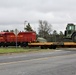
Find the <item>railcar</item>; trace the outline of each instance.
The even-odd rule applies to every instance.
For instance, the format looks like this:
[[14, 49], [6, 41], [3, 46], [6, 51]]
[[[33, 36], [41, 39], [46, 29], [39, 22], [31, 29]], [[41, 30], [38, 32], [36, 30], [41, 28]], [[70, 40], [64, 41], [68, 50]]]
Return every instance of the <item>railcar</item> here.
[[17, 45], [22, 47], [27, 46], [29, 42], [33, 42], [36, 41], [36, 33], [34, 32], [18, 32], [20, 33], [16, 36], [13, 32], [0, 32], [0, 46], [6, 47], [4, 46], [8, 47], [6, 46], [15, 46], [17, 41]]

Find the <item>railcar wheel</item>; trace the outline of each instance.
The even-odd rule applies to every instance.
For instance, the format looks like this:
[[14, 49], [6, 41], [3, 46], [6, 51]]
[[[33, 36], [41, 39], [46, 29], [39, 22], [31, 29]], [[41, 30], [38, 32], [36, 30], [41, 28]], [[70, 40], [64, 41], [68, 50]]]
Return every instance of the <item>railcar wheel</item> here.
[[56, 45], [55, 46], [54, 44], [53, 49], [56, 49]]
[[28, 46], [28, 42], [23, 42], [21, 45], [21, 47], [25, 47]]
[[41, 46], [41, 49], [44, 49], [44, 46]]
[[48, 48], [52, 49], [56, 49], [56, 45], [52, 45]]

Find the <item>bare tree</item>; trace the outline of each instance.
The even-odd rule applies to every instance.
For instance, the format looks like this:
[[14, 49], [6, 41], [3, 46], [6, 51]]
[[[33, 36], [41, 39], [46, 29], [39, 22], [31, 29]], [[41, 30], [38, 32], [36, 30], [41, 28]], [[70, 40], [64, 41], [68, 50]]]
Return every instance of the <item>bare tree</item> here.
[[46, 21], [39, 20], [39, 24], [38, 33], [39, 36], [45, 38], [46, 39], [50, 34], [52, 30], [52, 28], [51, 24], [50, 24]]
[[53, 33], [53, 35], [57, 35], [58, 34], [56, 30], [54, 30]]
[[64, 35], [62, 31], [60, 31], [59, 35]]

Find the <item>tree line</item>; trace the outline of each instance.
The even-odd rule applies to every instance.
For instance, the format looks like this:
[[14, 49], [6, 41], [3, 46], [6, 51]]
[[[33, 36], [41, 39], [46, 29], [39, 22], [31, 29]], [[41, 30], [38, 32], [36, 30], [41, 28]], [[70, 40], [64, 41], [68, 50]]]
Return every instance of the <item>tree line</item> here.
[[[57, 41], [61, 41], [64, 36], [62, 31], [61, 30], [58, 34], [56, 30], [52, 30], [52, 25], [46, 21], [45, 20], [43, 21], [44, 20], [39, 20], [39, 25], [38, 30], [37, 37], [41, 37], [46, 39], [47, 41], [52, 42]], [[24, 29], [27, 31], [34, 31], [31, 26], [29, 22]]]
[[[44, 20], [39, 20], [39, 22], [38, 33], [36, 33], [37, 35], [37, 37], [41, 37], [46, 39], [47, 41], [52, 42], [61, 40], [64, 36], [62, 31], [61, 30], [58, 34], [56, 30], [52, 30], [52, 25], [46, 21], [45, 20], [43, 21]], [[24, 29], [26, 31], [34, 31], [29, 22]], [[14, 30], [9, 30], [11, 31], [7, 30], [3, 30], [3, 32], [14, 32]], [[35, 30], [35, 32], [36, 32], [36, 31]]]

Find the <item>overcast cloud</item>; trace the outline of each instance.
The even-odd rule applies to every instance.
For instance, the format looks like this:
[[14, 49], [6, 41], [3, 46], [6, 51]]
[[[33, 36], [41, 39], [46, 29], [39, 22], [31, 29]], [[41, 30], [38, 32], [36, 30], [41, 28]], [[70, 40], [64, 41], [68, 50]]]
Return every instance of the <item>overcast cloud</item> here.
[[45, 20], [47, 21], [52, 25], [53, 29], [53, 30], [57, 30], [58, 32], [60, 31], [64, 31], [67, 24], [68, 23], [72, 23], [76, 24], [76, 0], [0, 0], [0, 31], [3, 30], [9, 29], [7, 30], [9, 30], [17, 28], [17, 29], [22, 31], [23, 29], [24, 31], [24, 21], [26, 21], [30, 22], [30, 23], [33, 28], [33, 29], [37, 31], [38, 27], [38, 21], [41, 20]]

